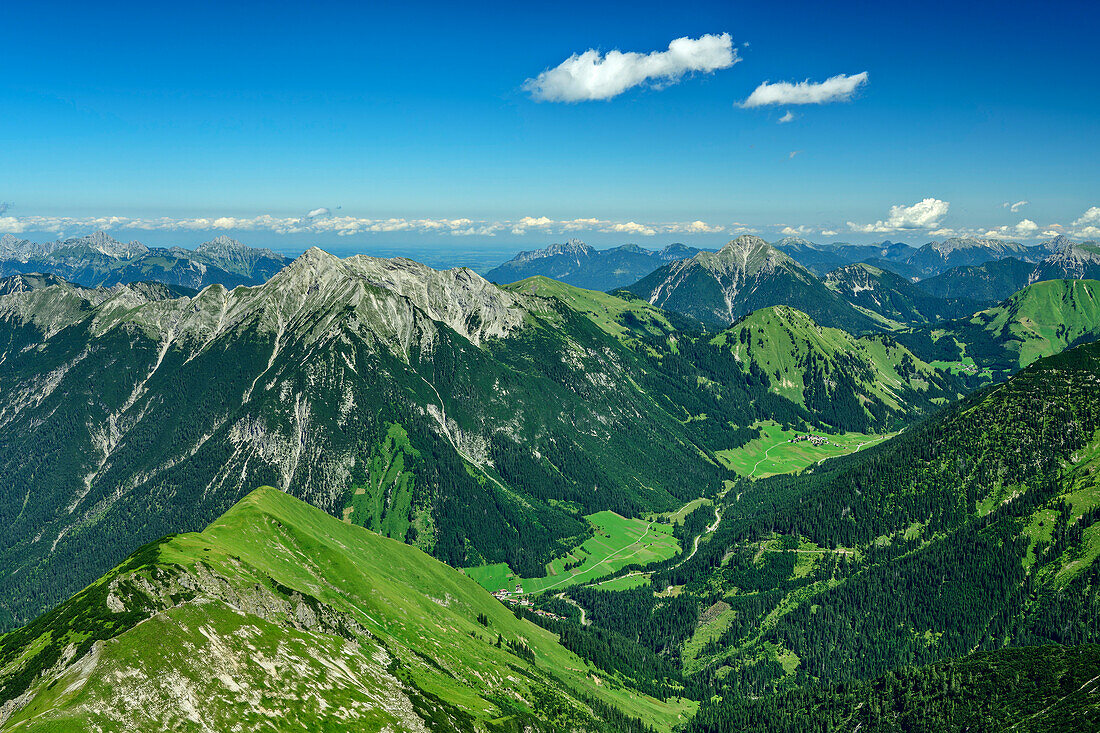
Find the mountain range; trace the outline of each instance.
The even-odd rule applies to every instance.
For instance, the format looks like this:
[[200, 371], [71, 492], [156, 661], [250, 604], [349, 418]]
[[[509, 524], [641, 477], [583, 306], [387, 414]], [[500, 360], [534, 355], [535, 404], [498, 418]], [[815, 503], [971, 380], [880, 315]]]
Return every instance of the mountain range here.
[[[49, 273], [0, 278], [0, 631], [0, 730], [283, 727], [504, 731], [944, 730], [995, 721], [1043, 730], [1094, 727], [1100, 638], [1097, 565], [1100, 281], [1065, 278], [1035, 281], [997, 303], [941, 298], [877, 264], [846, 264], [820, 277], [757, 237], [741, 237], [722, 248], [666, 263], [634, 285], [608, 293], [535, 275], [500, 287], [466, 268], [438, 271], [404, 258], [337, 257], [312, 248], [260, 285], [192, 287], [144, 281], [91, 287]], [[958, 265], [955, 274], [1004, 287], [998, 266]], [[756, 465], [787, 461], [754, 480]]]
[[689, 259], [678, 260], [661, 267], [624, 290], [657, 306], [693, 317], [709, 325], [724, 326], [757, 309], [783, 304], [800, 307], [822, 325], [842, 328], [854, 332], [866, 332], [881, 327], [880, 320], [858, 309], [831, 290], [808, 270], [760, 238], [752, 235], [742, 235], [715, 253], [702, 251]]
[[86, 236], [44, 243], [35, 243], [6, 234], [0, 240], [0, 276], [29, 273], [54, 274], [76, 284], [90, 287], [115, 285], [147, 280], [199, 289], [211, 284], [219, 284], [229, 288], [263, 283], [287, 264], [288, 259], [270, 250], [250, 248], [223, 235], [190, 250], [178, 247], [150, 248], [136, 241], [124, 244], [101, 231]]
[[583, 288], [607, 291], [634, 282], [669, 261], [690, 257], [702, 250], [677, 243], [668, 245], [659, 251], [648, 250], [632, 243], [605, 250], [597, 250], [575, 238], [564, 243], [551, 245], [543, 249], [520, 252], [517, 256], [486, 273], [486, 279], [503, 284], [513, 283], [534, 276], [543, 276]]
[[[958, 268], [979, 267], [995, 261], [1009, 259], [1030, 263], [1033, 267], [1052, 257], [1056, 258], [1065, 250], [1079, 246], [1063, 236], [1059, 236], [1031, 247], [1005, 240], [969, 237], [959, 237], [930, 242], [918, 248], [905, 244], [886, 241], [878, 245], [816, 244], [800, 238], [791, 237], [777, 241], [774, 245], [820, 276], [846, 265], [860, 263], [868, 264], [892, 271], [914, 281], [924, 281]], [[958, 291], [947, 292], [941, 286], [929, 291], [942, 297], [965, 297], [965, 293]], [[1070, 270], [1063, 270], [1063, 274], [1038, 277], [1031, 280], [1071, 277]]]

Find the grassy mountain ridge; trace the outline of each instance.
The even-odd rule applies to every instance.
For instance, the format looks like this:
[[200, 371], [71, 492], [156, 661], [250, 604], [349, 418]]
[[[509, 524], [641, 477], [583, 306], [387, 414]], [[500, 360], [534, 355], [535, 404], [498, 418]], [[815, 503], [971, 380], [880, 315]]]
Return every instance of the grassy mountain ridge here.
[[957, 397], [959, 388], [949, 376], [935, 369], [886, 336], [855, 338], [843, 330], [819, 326], [806, 314], [787, 305], [756, 310], [713, 338], [710, 343], [728, 352], [745, 374], [758, 374], [768, 380], [771, 391], [804, 408], [822, 423], [847, 430], [886, 430], [919, 414], [935, 410], [937, 404]]
[[252, 492], [201, 533], [172, 536], [143, 549], [67, 603], [24, 629], [0, 637], [3, 729], [40, 730], [226, 729], [239, 725], [283, 728], [354, 725], [356, 729], [547, 730], [562, 728], [597, 731], [632, 729], [623, 708], [666, 731], [689, 707], [597, 683], [586, 665], [557, 644], [553, 635], [516, 617], [462, 574], [410, 547], [341, 522], [273, 488]]
[[1034, 283], [1020, 290], [996, 306], [977, 313], [971, 317], [924, 327], [896, 334], [897, 339], [928, 360], [958, 360], [966, 355], [980, 365], [1007, 374], [1041, 357], [1054, 354], [1074, 345], [1100, 338], [1100, 280], [1051, 280]]

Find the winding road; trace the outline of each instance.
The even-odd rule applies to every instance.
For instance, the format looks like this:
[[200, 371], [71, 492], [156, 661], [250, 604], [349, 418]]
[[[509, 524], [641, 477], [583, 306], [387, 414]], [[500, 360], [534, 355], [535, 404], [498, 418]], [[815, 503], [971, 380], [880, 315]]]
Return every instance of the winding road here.
[[716, 520], [701, 533], [695, 537], [692, 552], [686, 557], [678, 563], [669, 569], [674, 569], [678, 568], [691, 559], [696, 553], [701, 539], [706, 535], [711, 533], [716, 530], [720, 523], [722, 518], [719, 507], [715, 506], [715, 510]]

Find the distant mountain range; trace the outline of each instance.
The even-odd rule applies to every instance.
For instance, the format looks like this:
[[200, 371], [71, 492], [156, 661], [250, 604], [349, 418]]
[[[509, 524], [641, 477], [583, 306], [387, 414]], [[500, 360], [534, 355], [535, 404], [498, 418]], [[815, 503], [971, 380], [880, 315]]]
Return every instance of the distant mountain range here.
[[1042, 266], [1011, 257], [978, 265], [953, 267], [934, 276], [917, 282], [916, 287], [934, 296], [945, 298], [969, 298], [980, 301], [999, 302], [1028, 284], [1030, 277], [1037, 267]]
[[485, 277], [491, 281], [506, 284], [515, 282], [534, 276], [544, 276], [582, 288], [606, 291], [635, 282], [667, 262], [691, 257], [702, 250], [677, 243], [671, 244], [659, 251], [648, 250], [632, 243], [605, 250], [597, 250], [574, 238], [564, 243], [554, 244], [544, 249], [521, 252], [511, 260], [489, 271]]
[[857, 245], [845, 243], [824, 244], [814, 243], [799, 237], [787, 237], [773, 243], [773, 246], [789, 255], [819, 277], [839, 267], [860, 262], [873, 264], [879, 261], [888, 262], [900, 262], [915, 251], [909, 244], [887, 241], [878, 244], [864, 245]]
[[986, 301], [975, 299], [938, 297], [929, 293], [907, 279], [889, 270], [862, 263], [858, 263], [839, 268], [827, 274], [824, 279], [825, 286], [840, 295], [850, 303], [862, 309], [899, 323], [912, 323], [931, 322], [970, 314], [983, 307]]
[[[912, 280], [927, 281], [960, 268], [982, 267], [993, 262], [1010, 259], [1029, 264], [1030, 282], [1046, 279], [1092, 277], [1090, 268], [1100, 262], [1099, 249], [1095, 242], [1076, 243], [1060, 235], [1037, 245], [1026, 246], [1016, 242], [979, 238], [954, 238], [928, 243], [918, 248], [887, 241], [878, 245], [816, 244], [800, 238], [788, 237], [773, 244], [819, 276], [845, 265], [861, 262], [890, 270]], [[923, 289], [941, 297], [969, 297], [983, 300], [991, 293], [998, 293], [991, 299], [1001, 299], [1028, 282], [1026, 277], [1020, 282], [1017, 273], [1023, 266], [1014, 264], [991, 268], [987, 271], [961, 270]], [[1002, 281], [1018, 285], [1006, 293], [1000, 285], [994, 286], [991, 281]], [[966, 296], [963, 283], [977, 285], [979, 292]], [[958, 288], [951, 287], [948, 283], [958, 280]], [[990, 285], [980, 286], [983, 279]]]
[[149, 248], [139, 242], [122, 243], [101, 231], [90, 235], [44, 243], [35, 243], [7, 234], [0, 238], [0, 276], [33, 273], [57, 275], [73, 283], [88, 287], [106, 286], [143, 281], [154, 281], [197, 289], [213, 284], [229, 287], [261, 284], [289, 263], [289, 259], [270, 250], [248, 247], [226, 236], [220, 236], [191, 250], [179, 247]]

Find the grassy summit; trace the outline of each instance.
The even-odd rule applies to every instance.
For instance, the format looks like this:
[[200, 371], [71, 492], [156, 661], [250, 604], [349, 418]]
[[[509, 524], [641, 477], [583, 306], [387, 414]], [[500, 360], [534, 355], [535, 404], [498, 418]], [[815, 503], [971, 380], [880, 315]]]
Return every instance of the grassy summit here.
[[0, 684], [5, 730], [229, 730], [237, 727], [267, 729], [511, 730], [515, 728], [601, 730], [617, 708], [666, 731], [691, 711], [687, 704], [664, 703], [595, 679], [605, 676], [560, 646], [553, 634], [516, 617], [470, 579], [412, 547], [347, 524], [277, 490], [265, 487], [251, 493], [202, 532], [173, 536], [146, 547], [54, 611], [0, 639]]

